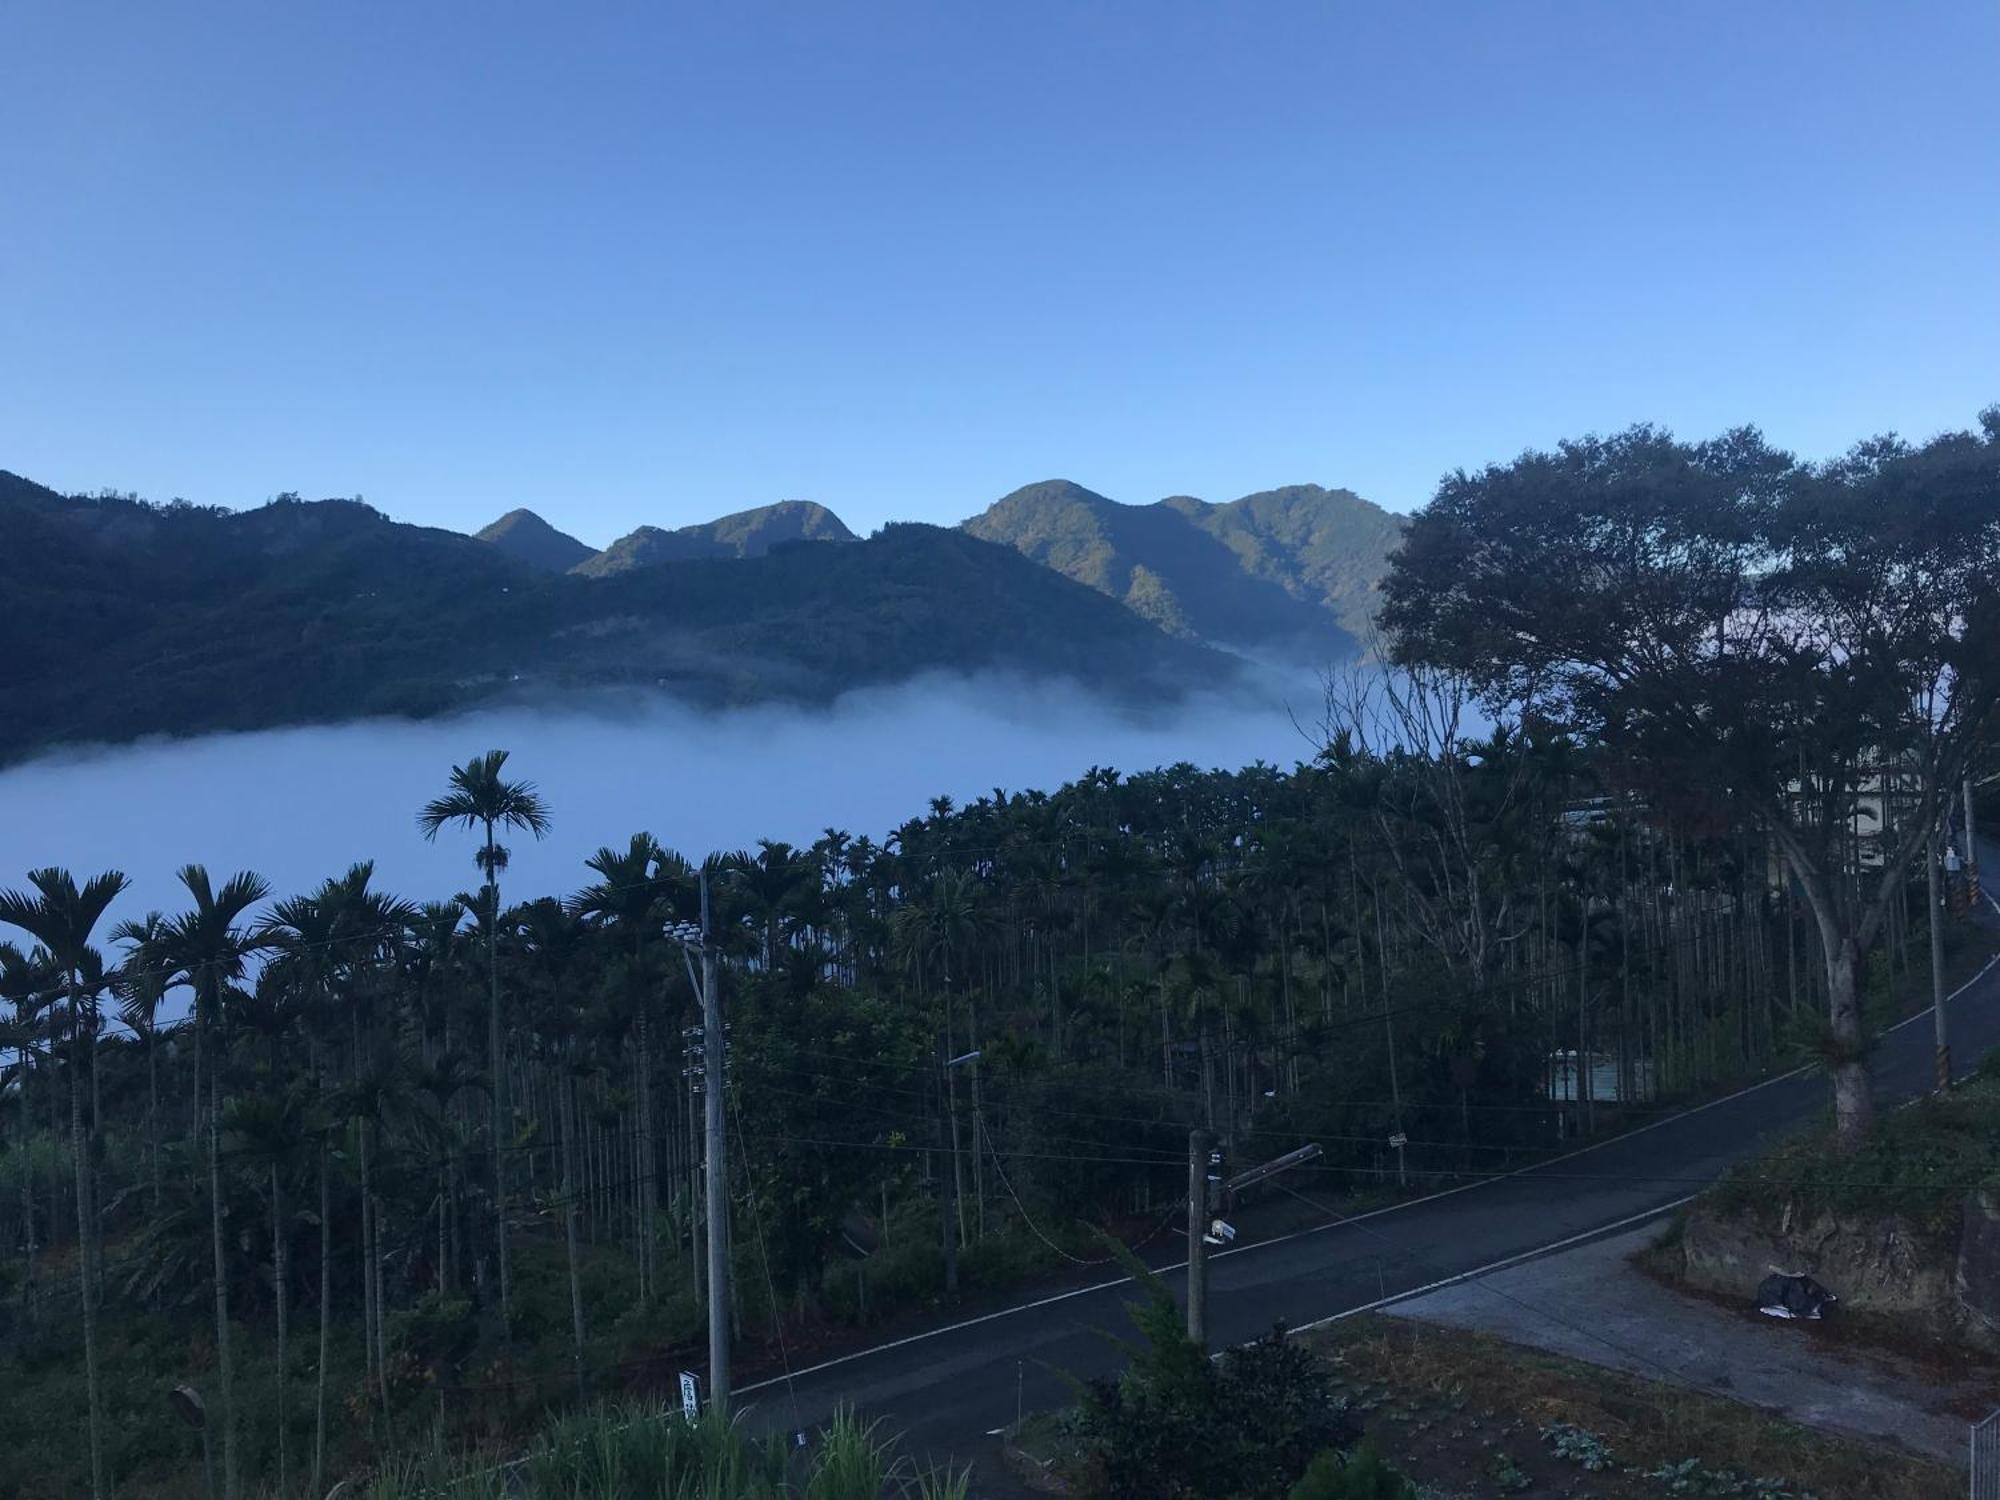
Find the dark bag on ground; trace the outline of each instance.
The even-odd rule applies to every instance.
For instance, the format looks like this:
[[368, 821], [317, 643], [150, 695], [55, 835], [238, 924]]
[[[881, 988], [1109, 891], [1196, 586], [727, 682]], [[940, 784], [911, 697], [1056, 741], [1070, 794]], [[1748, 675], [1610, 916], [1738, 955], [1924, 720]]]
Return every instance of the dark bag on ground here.
[[1838, 1300], [1835, 1295], [1811, 1277], [1803, 1274], [1788, 1275], [1774, 1272], [1761, 1283], [1757, 1292], [1757, 1304], [1759, 1311], [1769, 1316], [1786, 1319], [1820, 1319], [1827, 1308]]

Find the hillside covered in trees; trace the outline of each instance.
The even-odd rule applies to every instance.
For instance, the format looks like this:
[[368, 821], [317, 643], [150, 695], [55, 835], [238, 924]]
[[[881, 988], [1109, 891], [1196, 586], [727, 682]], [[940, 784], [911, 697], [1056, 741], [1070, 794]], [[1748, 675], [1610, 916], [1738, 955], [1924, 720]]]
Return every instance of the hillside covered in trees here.
[[[1212, 1122], [1235, 1160], [1321, 1143], [1314, 1193], [1367, 1192], [1480, 1176], [1779, 1061], [1819, 999], [1808, 923], [1768, 872], [1762, 841], [1649, 799], [1582, 746], [1539, 732], [1455, 745], [1441, 758], [1372, 754], [1338, 734], [1318, 762], [1293, 770], [1096, 772], [1057, 790], [933, 804], [879, 841], [832, 830], [807, 849], [772, 843], [709, 863], [732, 1021], [739, 1320], [748, 1343], [862, 1323], [944, 1296], [936, 1207], [944, 1173], [961, 1188], [965, 1286], [995, 1285], [1047, 1261], [1050, 1240], [1089, 1254], [1092, 1225], [1140, 1238], [1175, 1211], [1189, 1125]], [[501, 1435], [563, 1395], [640, 1388], [672, 1369], [700, 1325], [698, 1143], [680, 1033], [696, 1016], [683, 962], [662, 929], [697, 912], [697, 866], [643, 832], [579, 869], [569, 898], [496, 904], [490, 891], [385, 892], [362, 865], [303, 892], [268, 892], [254, 876], [188, 870], [184, 907], [109, 930], [91, 920], [116, 877], [43, 873], [0, 908], [21, 942], [0, 951], [13, 1016], [0, 1189], [0, 1376], [28, 1411], [83, 1411], [78, 1250], [94, 1275], [107, 1464], [129, 1494], [186, 1469], [186, 1447], [163, 1403], [167, 1388], [192, 1379], [230, 1423], [242, 1482], [337, 1470], [443, 1416], [460, 1437]], [[81, 1426], [48, 1421], [0, 1460], [0, 1484], [54, 1494], [86, 1470]], [[1578, 1096], [1551, 1099], [1551, 1056], [1573, 1050], [1601, 1059]], [[1905, 909], [1870, 974], [1912, 962]], [[938, 1049], [982, 1058], [943, 1095]], [[546, 787], [532, 815], [561, 818], [562, 787]]]
[[1143, 506], [1119, 503], [1066, 480], [1051, 480], [1018, 489], [963, 524], [972, 535], [1007, 545], [1115, 599], [1174, 634], [1321, 664], [1347, 656], [1369, 636], [1376, 590], [1401, 535], [1401, 520], [1349, 491], [1301, 484], [1255, 494], [1221, 505], [1181, 495]]
[[852, 546], [797, 543], [750, 556], [679, 560], [594, 578], [552, 573], [495, 545], [449, 532], [394, 523], [360, 501], [283, 499], [242, 514], [182, 504], [153, 506], [128, 497], [70, 498], [0, 473], [0, 587], [10, 603], [0, 633], [13, 698], [0, 726], [0, 761], [63, 743], [338, 721], [371, 715], [427, 716], [498, 700], [664, 691], [701, 706], [776, 699], [809, 702], [927, 672], [1004, 672], [1071, 679], [1116, 698], [1155, 701], [1229, 679], [1231, 661], [1194, 643], [1172, 639], [1111, 601], [1012, 552], [949, 529], [898, 524]]

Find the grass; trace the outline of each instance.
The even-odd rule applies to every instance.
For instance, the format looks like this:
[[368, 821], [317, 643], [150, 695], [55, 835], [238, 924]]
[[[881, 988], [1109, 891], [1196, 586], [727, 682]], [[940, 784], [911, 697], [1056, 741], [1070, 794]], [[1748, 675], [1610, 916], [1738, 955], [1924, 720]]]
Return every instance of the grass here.
[[525, 1494], [552, 1500], [966, 1500], [969, 1479], [962, 1472], [917, 1469], [895, 1453], [895, 1443], [875, 1425], [838, 1411], [815, 1447], [803, 1454], [788, 1448], [781, 1435], [759, 1442], [725, 1420], [711, 1415], [690, 1423], [676, 1410], [651, 1403], [595, 1406], [553, 1419], [523, 1454], [510, 1459], [487, 1451], [451, 1456], [440, 1442], [378, 1470], [355, 1487], [358, 1500], [506, 1500]]
[[1883, 1112], [1856, 1153], [1843, 1154], [1835, 1148], [1830, 1123], [1791, 1137], [1768, 1152], [1737, 1165], [1706, 1197], [1716, 1210], [1760, 1219], [1781, 1207], [1789, 1207], [1795, 1219], [1809, 1222], [1823, 1213], [1849, 1219], [1896, 1215], [1934, 1245], [1954, 1249], [1962, 1222], [1962, 1204], [1967, 1192], [2000, 1182], [2000, 1054], [1948, 1096], [1925, 1098], [1906, 1108]]
[[[1675, 1494], [1754, 1500], [1930, 1500], [1963, 1491], [1963, 1476], [1933, 1461], [1799, 1425], [1751, 1406], [1512, 1345], [1491, 1336], [1364, 1315], [1307, 1335], [1307, 1343], [1334, 1366], [1340, 1398], [1383, 1454], [1416, 1482], [1422, 1500], [1520, 1495], [1591, 1496], [1606, 1500], [1666, 1500]], [[1063, 1411], [1033, 1414], [1009, 1433], [1006, 1449], [1011, 1467], [1031, 1488], [1046, 1493], [1088, 1496], [1087, 1475]]]
[[1821, 1500], [1926, 1500], [1963, 1491], [1963, 1476], [1940, 1464], [1789, 1422], [1756, 1408], [1513, 1345], [1481, 1334], [1361, 1316], [1310, 1336], [1315, 1346], [1337, 1362], [1373, 1437], [1398, 1464], [1429, 1484], [1470, 1494], [1561, 1493], [1587, 1473], [1590, 1494], [1636, 1500], [1673, 1495], [1816, 1496]]

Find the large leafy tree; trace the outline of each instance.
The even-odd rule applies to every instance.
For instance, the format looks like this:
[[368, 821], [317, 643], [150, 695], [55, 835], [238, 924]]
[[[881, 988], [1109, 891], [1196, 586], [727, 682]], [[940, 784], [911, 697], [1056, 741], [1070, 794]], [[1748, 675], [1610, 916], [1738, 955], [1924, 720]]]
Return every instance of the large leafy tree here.
[[[29, 872], [32, 893], [0, 891], [0, 923], [25, 931], [46, 950], [50, 963], [61, 977], [67, 999], [70, 1035], [69, 1084], [69, 1128], [75, 1178], [92, 1494], [109, 1495], [103, 1455], [103, 1417], [96, 1336], [98, 1252], [88, 1144], [85, 1135], [80, 1075], [95, 1030], [94, 1015], [87, 1021], [85, 1012], [96, 1004], [85, 977], [101, 967], [90, 945], [91, 933], [128, 882], [122, 872], [104, 872], [79, 887], [69, 871], [52, 867]], [[93, 1110], [90, 1130], [94, 1136], [98, 1121]]]
[[[1858, 974], [1947, 795], [1975, 753], [2000, 686], [2000, 409], [1984, 414], [1980, 434], [1948, 434], [1919, 447], [1879, 438], [1826, 465], [1803, 465], [1747, 429], [1690, 445], [1650, 426], [1566, 443], [1481, 472], [1448, 475], [1391, 562], [1380, 619], [1397, 662], [1464, 673], [1496, 708], [1550, 717], [1680, 788], [1695, 788], [1723, 814], [1765, 829], [1810, 909], [1825, 966], [1829, 1010], [1823, 1043], [1842, 1141], [1855, 1142], [1871, 1118]], [[1881, 820], [1869, 835], [1880, 859], [1855, 856], [1856, 819], [1872, 810]]]
[[[485, 878], [484, 894], [489, 912], [499, 913], [499, 877], [509, 861], [508, 850], [496, 840], [502, 830], [521, 830], [540, 840], [551, 826], [547, 806], [533, 783], [504, 777], [508, 751], [495, 749], [452, 769], [447, 792], [427, 803], [418, 813], [418, 825], [428, 841], [449, 824], [480, 832], [483, 841], [474, 858]], [[505, 1217], [505, 1163], [506, 1075], [502, 1041], [497, 920], [484, 925], [488, 949], [491, 1155], [495, 1204], [496, 1255], [503, 1321], [511, 1318], [511, 1285]]]

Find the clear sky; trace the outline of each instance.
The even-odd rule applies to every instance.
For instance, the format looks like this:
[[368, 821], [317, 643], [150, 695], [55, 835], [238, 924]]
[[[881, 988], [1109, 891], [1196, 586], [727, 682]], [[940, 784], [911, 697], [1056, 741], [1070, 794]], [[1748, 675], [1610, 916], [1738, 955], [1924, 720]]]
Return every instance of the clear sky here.
[[673, 525], [784, 497], [817, 498], [863, 529], [895, 517], [955, 522], [1020, 483], [1062, 474], [1122, 499], [1231, 496], [1285, 482], [1345, 484], [1400, 510], [1422, 502], [1442, 471], [1645, 418], [1694, 436], [1745, 421], [1814, 456], [1884, 428], [1924, 436], [2000, 399], [2000, 4], [1675, 3], [1117, 3], [960, 0], [700, 4], [155, 3], [3, 0], [0, 31], [0, 464], [58, 486], [247, 505], [282, 490], [363, 495], [400, 518], [468, 529], [522, 504], [598, 545], [642, 521]]

